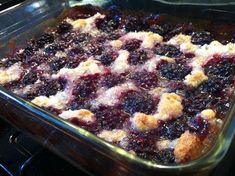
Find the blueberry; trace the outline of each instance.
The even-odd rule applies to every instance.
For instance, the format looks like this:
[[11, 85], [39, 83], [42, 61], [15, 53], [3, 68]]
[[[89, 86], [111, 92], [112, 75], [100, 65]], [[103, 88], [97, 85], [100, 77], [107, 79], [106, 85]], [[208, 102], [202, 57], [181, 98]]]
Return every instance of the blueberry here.
[[97, 89], [97, 85], [98, 77], [97, 75], [89, 75], [81, 79], [79, 83], [75, 88], [73, 92], [74, 95], [77, 96], [81, 97], [82, 98], [89, 98], [93, 96], [94, 95], [95, 95]]
[[126, 50], [131, 51], [137, 50], [140, 46], [142, 42], [141, 40], [133, 39], [132, 40], [128, 40], [122, 47], [122, 49]]
[[215, 94], [219, 93], [222, 89], [221, 84], [219, 80], [213, 80], [211, 79], [203, 83], [202, 84], [199, 89], [204, 92], [211, 93], [211, 94]]
[[207, 75], [216, 76], [217, 78], [221, 78], [224, 79], [231, 76], [235, 74], [235, 65], [234, 58], [221, 58], [219, 59], [214, 59], [205, 66], [205, 71]]
[[134, 31], [141, 31], [143, 27], [144, 24], [142, 23], [140, 18], [138, 17], [131, 16], [127, 16], [125, 20], [125, 23], [124, 27], [127, 32]]
[[191, 23], [187, 24], [188, 23], [182, 23], [184, 24], [179, 24], [175, 26], [175, 27], [170, 30], [164, 38], [164, 40], [168, 40], [173, 37], [176, 36], [176, 35], [181, 33], [182, 34], [191, 35], [193, 33], [194, 29], [194, 28]]
[[81, 33], [79, 34], [78, 34], [74, 40], [74, 41], [76, 44], [80, 44], [81, 42], [88, 41], [89, 40], [91, 36], [87, 33]]
[[46, 33], [42, 34], [36, 42], [38, 47], [40, 48], [44, 47], [45, 44], [48, 44], [53, 42], [54, 40], [54, 36], [51, 34]]
[[110, 88], [119, 84], [123, 82], [124, 80], [124, 78], [122, 76], [118, 75], [119, 76], [111, 74], [106, 76], [105, 76], [101, 83], [101, 85], [106, 87], [109, 88]]
[[104, 54], [101, 56], [99, 60], [100, 60], [103, 65], [108, 66], [114, 61], [117, 56], [116, 57], [115, 53], [107, 53], [105, 54]]
[[79, 47], [74, 47], [76, 48], [72, 48], [69, 52], [69, 55], [73, 57], [77, 55], [83, 54], [85, 51], [84, 52], [83, 48]]
[[175, 161], [174, 150], [172, 149], [162, 149], [164, 150], [157, 151], [155, 155], [153, 155], [153, 159], [151, 160], [155, 161], [160, 162], [167, 164], [170, 163], [174, 163]]
[[166, 35], [171, 29], [171, 26], [170, 25], [166, 23], [167, 24], [154, 24], [150, 26], [148, 30], [152, 32], [157, 33], [162, 36]]
[[191, 41], [193, 44], [200, 45], [208, 44], [213, 40], [212, 36], [210, 32], [205, 32], [205, 31], [203, 32], [195, 32], [192, 34]]
[[87, 57], [79, 55], [78, 57], [73, 57], [67, 61], [66, 67], [71, 68], [76, 68], [81, 62], [86, 60], [87, 58]]
[[88, 45], [88, 49], [90, 53], [90, 54], [95, 55], [101, 55], [104, 49], [103, 48], [101, 45], [94, 44], [90, 44]]
[[45, 53], [50, 54], [48, 55], [52, 55], [56, 54], [57, 50], [57, 47], [55, 45], [51, 45], [45, 48]]
[[131, 52], [128, 59], [129, 63], [132, 65], [142, 64], [146, 62], [145, 61], [149, 59], [148, 55], [146, 54], [148, 53], [143, 50], [137, 50], [132, 52]]
[[60, 24], [59, 25], [57, 28], [57, 32], [60, 34], [64, 34], [71, 30], [72, 29], [72, 25], [66, 22], [64, 22]]
[[188, 127], [187, 123], [186, 118], [182, 117], [177, 118], [179, 119], [169, 121], [164, 123], [160, 128], [161, 129], [160, 132], [161, 136], [165, 139], [173, 140], [180, 137], [182, 133], [184, 133], [188, 128]]
[[205, 92], [201, 92], [196, 90], [195, 91], [191, 90], [186, 90], [185, 94], [185, 98], [183, 99], [183, 103], [184, 111], [190, 116], [194, 116], [199, 112], [207, 108], [211, 108], [213, 100], [213, 97], [209, 95]]
[[139, 72], [135, 73], [132, 77], [138, 86], [142, 87], [143, 88], [148, 89], [157, 87], [158, 83], [158, 77], [156, 73], [144, 71], [143, 72]]
[[107, 39], [105, 35], [101, 35], [96, 38], [96, 42], [100, 44], [104, 44], [105, 43]]
[[54, 71], [58, 71], [62, 68], [66, 66], [67, 62], [67, 59], [65, 58], [58, 58], [54, 60], [53, 59], [50, 63], [49, 61], [50, 68]]
[[25, 55], [29, 56], [33, 55], [33, 54], [35, 50], [33, 46], [29, 45], [24, 49], [24, 51]]
[[97, 120], [99, 125], [102, 129], [112, 130], [113, 129], [118, 129], [123, 128], [123, 123], [131, 116], [129, 115], [123, 111], [115, 108], [105, 107], [101, 107], [96, 113]]
[[26, 85], [32, 84], [36, 82], [38, 79], [38, 77], [36, 72], [30, 72], [26, 74], [23, 78], [22, 83]]
[[158, 45], [155, 50], [155, 54], [160, 55], [166, 56], [169, 57], [177, 57], [181, 55], [182, 54], [179, 49], [172, 45]]
[[132, 150], [136, 152], [139, 156], [146, 159], [147, 157], [149, 160], [149, 156], [148, 154], [149, 152], [153, 152], [155, 148], [154, 146], [155, 146], [156, 139], [156, 135], [151, 134], [151, 132], [147, 133], [148, 132], [131, 131], [130, 132], [127, 138], [128, 141], [127, 150]]
[[208, 132], [208, 128], [209, 126], [208, 121], [199, 116], [197, 116], [193, 118], [189, 118], [188, 123], [190, 131], [195, 132], [201, 135], [206, 135]]
[[187, 74], [188, 75], [191, 71], [191, 69], [183, 65], [175, 63], [164, 63], [160, 65], [160, 70], [161, 76], [171, 80], [183, 80]]
[[140, 112], [148, 114], [151, 114], [155, 109], [155, 104], [151, 97], [152, 96], [144, 95], [146, 94], [141, 94], [133, 92], [134, 93], [129, 93], [124, 99], [123, 107], [125, 111], [131, 114], [134, 114], [136, 112]]
[[63, 86], [59, 80], [45, 80], [41, 86], [39, 87], [37, 91], [37, 95], [43, 95], [47, 96], [54, 95], [59, 91], [63, 90], [64, 87]]
[[109, 33], [119, 28], [119, 27], [121, 23], [121, 16], [119, 14], [115, 14], [111, 13], [112, 14], [108, 14], [105, 19], [98, 20], [96, 24], [97, 28], [104, 32]]
[[87, 99], [84, 99], [80, 97], [76, 97], [70, 104], [70, 105], [69, 109], [73, 110], [84, 109], [90, 109], [91, 107], [91, 106]]

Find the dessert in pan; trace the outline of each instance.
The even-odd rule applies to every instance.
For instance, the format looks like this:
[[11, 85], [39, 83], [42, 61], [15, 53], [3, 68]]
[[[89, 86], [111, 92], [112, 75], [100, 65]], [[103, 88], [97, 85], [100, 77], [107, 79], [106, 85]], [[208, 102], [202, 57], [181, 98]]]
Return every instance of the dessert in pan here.
[[62, 21], [54, 28], [49, 28], [40, 36], [28, 42], [26, 46], [11, 55], [0, 60], [0, 85], [10, 90], [21, 97], [56, 114], [61, 118], [85, 129], [95, 134], [99, 137], [124, 149], [142, 158], [162, 163], [181, 163], [196, 159], [209, 148], [222, 125], [231, 104], [234, 85], [235, 67], [235, 44], [231, 35], [214, 35], [212, 31], [204, 30], [192, 23], [186, 22], [177, 24], [174, 20], [169, 20], [163, 16], [121, 11], [116, 7], [111, 7], [106, 10], [92, 6], [79, 6], [69, 10]]

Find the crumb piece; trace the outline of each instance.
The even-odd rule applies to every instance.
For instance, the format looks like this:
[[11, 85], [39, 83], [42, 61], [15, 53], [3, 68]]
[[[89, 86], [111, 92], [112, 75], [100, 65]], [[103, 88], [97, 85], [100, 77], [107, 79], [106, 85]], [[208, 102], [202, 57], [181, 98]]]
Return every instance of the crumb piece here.
[[176, 61], [174, 60], [176, 59], [165, 56], [160, 56], [160, 59], [164, 61], [171, 62], [169, 63], [174, 63]]
[[59, 116], [64, 119], [76, 118], [83, 121], [88, 122], [93, 122], [95, 120], [94, 115], [91, 111], [84, 109], [80, 109], [78, 110], [73, 110], [63, 111]]
[[117, 129], [113, 129], [115, 130], [103, 130], [100, 134], [99, 132], [98, 137], [102, 138], [109, 142], [121, 142], [126, 136], [127, 135], [125, 131], [123, 130]]
[[198, 48], [198, 46], [193, 44], [190, 42], [188, 43], [182, 43], [180, 46], [180, 51], [184, 52], [185, 53], [194, 53]]
[[201, 70], [203, 65], [206, 61], [207, 59], [203, 57], [199, 56], [197, 56], [193, 58], [190, 64], [190, 65], [193, 69], [194, 70]]
[[122, 42], [121, 40], [114, 40], [110, 42], [110, 44], [113, 48], [118, 49], [120, 49], [121, 48], [123, 43]]
[[161, 42], [163, 40], [162, 36], [161, 36], [158, 34], [150, 32], [148, 32], [145, 36], [144, 41], [143, 39], [142, 47], [147, 48], [153, 48], [155, 44]]
[[130, 90], [137, 90], [137, 87], [131, 82], [127, 82], [113, 87], [112, 87], [104, 91], [94, 100], [93, 104], [94, 106], [98, 106], [102, 104], [103, 105], [109, 106], [113, 106], [119, 102], [119, 98], [121, 95], [121, 94]]
[[216, 114], [212, 109], [206, 109], [202, 111], [201, 114], [202, 118], [206, 119], [211, 120], [215, 118]]
[[176, 144], [178, 140], [178, 139], [173, 140], [169, 140], [163, 139], [164, 140], [160, 140], [156, 142], [156, 146], [159, 150], [170, 149], [174, 149]]
[[91, 75], [99, 73], [103, 73], [105, 69], [99, 61], [95, 60], [91, 57], [85, 61], [81, 62], [76, 68], [64, 68], [60, 69], [60, 70], [57, 74], [53, 75], [52, 74], [52, 78], [66, 77], [68, 79], [72, 82], [80, 77], [80, 76]]
[[114, 72], [118, 73], [122, 73], [129, 69], [130, 67], [129, 63], [128, 62], [129, 52], [125, 50], [121, 50], [117, 53], [119, 53], [119, 55], [114, 62], [111, 67], [113, 67], [110, 69]]
[[68, 102], [69, 102], [70, 96], [65, 92], [59, 92], [55, 95], [53, 95], [49, 97], [43, 96], [39, 96], [34, 98], [31, 102], [41, 107], [52, 107], [56, 109], [64, 109]]
[[176, 162], [184, 162], [192, 160], [197, 158], [201, 154], [203, 147], [202, 143], [199, 137], [195, 134], [188, 131], [185, 131], [178, 140], [175, 147], [174, 153], [176, 160]]
[[154, 115], [160, 120], [167, 120], [171, 118], [175, 118], [180, 116], [182, 115], [183, 107], [181, 103], [182, 102], [182, 98], [178, 95], [174, 93], [163, 93], [161, 97], [160, 101], [158, 105], [158, 113]]
[[15, 64], [6, 69], [4, 69], [0, 68], [0, 84], [6, 84], [6, 83], [20, 79], [20, 76], [22, 72], [22, 69], [20, 65], [22, 64], [19, 63], [15, 63]]
[[136, 129], [140, 130], [141, 131], [148, 130], [152, 129], [157, 128], [158, 124], [158, 120], [153, 116], [142, 113], [135, 113], [133, 118], [131, 118], [132, 126]]
[[140, 40], [142, 41], [142, 45], [140, 45], [144, 48], [152, 48], [154, 47], [156, 43], [158, 43], [162, 42], [163, 38], [163, 37], [156, 33], [150, 32], [130, 32], [128, 33], [122, 37], [121, 36], [121, 40], [126, 40], [135, 39]]
[[191, 36], [187, 35], [185, 35], [181, 33], [182, 34], [179, 34], [171, 38], [167, 43], [173, 45], [180, 45], [184, 43], [191, 43]]
[[97, 23], [95, 23], [97, 19], [102, 19], [106, 16], [99, 13], [98, 13], [93, 16], [85, 19], [81, 19], [75, 20], [67, 19], [67, 22], [71, 24], [75, 30], [81, 30], [79, 31], [88, 33], [92, 34], [96, 34], [99, 33], [99, 32], [95, 24]]
[[155, 71], [158, 64], [161, 60], [162, 60], [173, 63], [175, 62], [175, 59], [173, 58], [168, 57], [164, 56], [156, 55], [153, 57], [147, 61], [146, 61], [144, 65], [141, 65], [140, 69], [147, 70], [145, 71], [153, 72]]
[[162, 94], [167, 92], [167, 89], [162, 87], [157, 87], [153, 89], [148, 92], [155, 97], [160, 97]]
[[208, 78], [204, 73], [203, 71], [199, 70], [194, 70], [196, 71], [192, 71], [191, 74], [187, 75], [185, 78], [184, 82], [185, 84], [193, 87], [197, 87], [199, 85], [204, 81], [208, 80]]
[[132, 150], [129, 150], [130, 153], [136, 155], [136, 152]]
[[47, 107], [47, 106], [49, 103], [49, 98], [45, 96], [38, 96], [40, 97], [35, 97], [31, 102], [38, 106], [43, 107]]
[[80, 19], [73, 21], [69, 19], [66, 21], [68, 22], [72, 25], [74, 29], [81, 29], [85, 28], [87, 24], [85, 19]]

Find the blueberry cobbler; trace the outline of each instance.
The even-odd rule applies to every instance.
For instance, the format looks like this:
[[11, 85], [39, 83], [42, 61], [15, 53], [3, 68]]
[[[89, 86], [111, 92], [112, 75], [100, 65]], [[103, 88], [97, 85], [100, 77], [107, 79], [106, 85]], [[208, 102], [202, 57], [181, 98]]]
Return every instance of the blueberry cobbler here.
[[231, 98], [233, 93], [235, 73], [235, 45], [234, 38], [225, 41], [217, 38], [209, 31], [198, 28], [192, 23], [186, 23], [174, 24], [158, 15], [141, 14], [122, 12], [116, 7], [111, 7], [106, 10], [87, 5], [73, 8], [67, 12], [66, 16], [56, 27], [47, 29], [42, 35], [28, 42], [26, 46], [13, 54], [14, 55], [0, 59], [0, 85], [38, 106], [46, 109], [56, 114], [61, 118], [93, 133], [99, 137], [124, 149], [142, 158], [163, 163], [181, 163], [195, 159], [207, 150], [221, 126], [231, 105]]

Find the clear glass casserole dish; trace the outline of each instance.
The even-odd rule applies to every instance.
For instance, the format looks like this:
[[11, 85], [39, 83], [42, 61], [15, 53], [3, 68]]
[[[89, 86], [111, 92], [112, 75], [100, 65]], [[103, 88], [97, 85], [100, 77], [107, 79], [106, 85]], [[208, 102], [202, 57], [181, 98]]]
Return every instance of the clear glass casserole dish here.
[[[0, 95], [0, 103], [2, 107], [0, 111], [3, 118], [20, 129], [30, 134], [42, 144], [69, 161], [78, 167], [84, 167], [88, 172], [104, 175], [177, 175], [189, 174], [193, 175], [206, 174], [219, 162], [226, 152], [234, 134], [235, 119], [233, 119], [235, 107], [233, 102], [230, 112], [218, 137], [210, 151], [200, 158], [194, 161], [185, 164], [173, 165], [166, 165], [156, 164], [139, 158], [121, 149], [101, 140], [92, 134], [78, 127], [76, 127], [41, 109], [17, 97], [5, 89], [1, 88]], [[36, 35], [41, 33], [46, 27], [51, 26], [56, 22], [58, 16], [67, 8], [78, 3], [71, 1], [45, 1], [28, 1], [2, 13], [0, 17], [1, 24], [0, 25], [1, 57], [10, 50], [14, 50], [16, 46], [21, 46], [29, 39]], [[146, 11], [153, 11], [170, 13], [176, 15], [185, 15], [191, 11], [181, 11], [185, 4], [182, 6], [171, 4], [170, 6], [153, 1], [149, 1], [148, 4], [143, 1], [139, 0], [137, 1], [90, 1], [88, 2], [105, 7], [108, 3], [116, 4], [129, 9], [140, 9]], [[201, 17], [217, 15], [224, 18], [223, 20], [232, 21], [233, 17], [232, 12], [228, 12], [232, 6], [220, 6], [221, 9], [209, 9], [205, 6], [190, 6], [189, 4], [188, 8], [193, 11], [201, 11], [195, 15]], [[78, 4], [85, 3], [80, 1]], [[174, 11], [171, 10], [174, 5]], [[104, 167], [107, 169], [102, 169]]]

